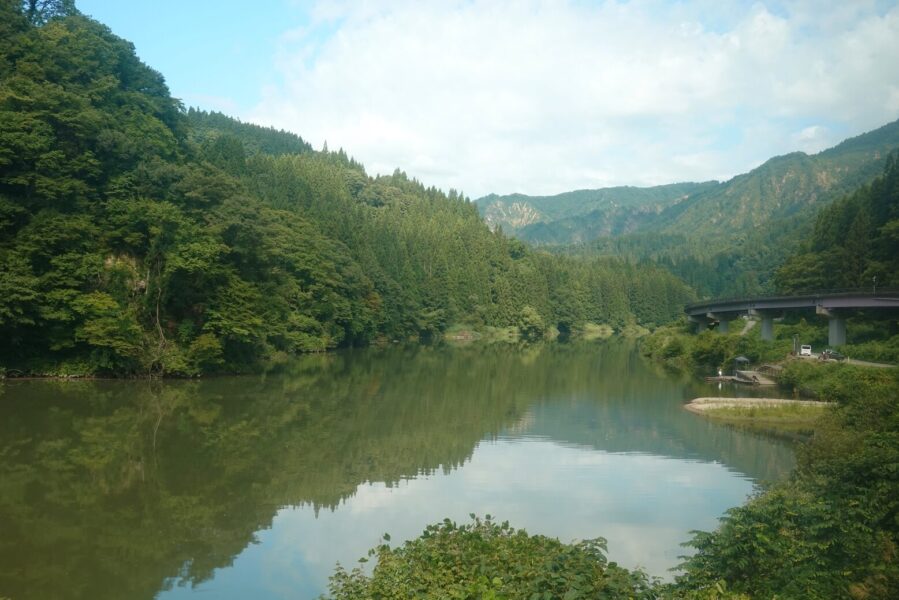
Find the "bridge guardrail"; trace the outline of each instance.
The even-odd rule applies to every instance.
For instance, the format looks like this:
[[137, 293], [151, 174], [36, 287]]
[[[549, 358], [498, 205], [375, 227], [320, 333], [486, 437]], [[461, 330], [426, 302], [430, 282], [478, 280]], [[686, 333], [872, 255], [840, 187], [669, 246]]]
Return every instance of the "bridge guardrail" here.
[[685, 305], [685, 313], [704, 306], [722, 304], [733, 302], [744, 302], [767, 301], [813, 298], [826, 296], [831, 298], [845, 296], [863, 296], [892, 298], [899, 297], [899, 288], [889, 287], [875, 291], [871, 288], [852, 288], [829, 290], [815, 290], [803, 291], [791, 294], [784, 294], [757, 296], [744, 296], [706, 299]]

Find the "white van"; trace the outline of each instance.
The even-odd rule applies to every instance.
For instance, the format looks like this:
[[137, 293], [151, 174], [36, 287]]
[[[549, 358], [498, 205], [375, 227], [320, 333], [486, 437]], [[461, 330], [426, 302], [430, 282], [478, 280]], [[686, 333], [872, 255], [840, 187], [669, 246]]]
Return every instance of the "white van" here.
[[800, 356], [812, 356], [812, 349], [810, 345], [801, 345], [800, 348]]

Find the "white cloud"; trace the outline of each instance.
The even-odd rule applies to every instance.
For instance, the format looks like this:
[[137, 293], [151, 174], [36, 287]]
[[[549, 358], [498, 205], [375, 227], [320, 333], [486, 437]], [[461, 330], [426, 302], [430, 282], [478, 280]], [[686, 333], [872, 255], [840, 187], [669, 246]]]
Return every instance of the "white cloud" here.
[[343, 147], [374, 172], [392, 172], [397, 166], [428, 184], [461, 189], [474, 196], [489, 192], [551, 193], [578, 188], [720, 178], [744, 171], [770, 156], [798, 149], [812, 150], [899, 118], [899, 7], [880, 14], [873, 3], [844, 3], [826, 10], [817, 2], [787, 2], [785, 6], [720, 7], [717, 3], [614, 2], [461, 0], [457, 1], [318, 2], [311, 11], [311, 25], [284, 35], [278, 61], [281, 82], [264, 90], [264, 99], [248, 118], [298, 132], [317, 146]]
[[825, 127], [818, 125], [814, 125], [805, 128], [793, 135], [793, 140], [796, 148], [807, 153], [813, 153], [818, 152], [832, 145], [835, 141], [829, 130]]

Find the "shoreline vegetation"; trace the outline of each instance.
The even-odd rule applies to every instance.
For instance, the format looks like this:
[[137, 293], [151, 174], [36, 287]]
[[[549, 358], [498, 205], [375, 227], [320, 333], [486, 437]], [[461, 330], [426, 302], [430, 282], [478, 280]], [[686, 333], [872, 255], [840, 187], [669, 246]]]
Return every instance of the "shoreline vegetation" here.
[[[788, 435], [791, 427], [802, 434], [797, 452], [798, 466], [788, 481], [769, 486], [740, 506], [727, 511], [715, 532], [696, 532], [683, 544], [694, 551], [679, 567], [674, 583], [663, 583], [638, 569], [629, 571], [607, 561], [604, 540], [566, 544], [475, 517], [467, 526], [448, 521], [428, 527], [421, 537], [391, 549], [388, 537], [368, 554], [377, 560], [373, 570], [338, 568], [330, 583], [330, 599], [347, 600], [386, 591], [395, 595], [426, 594], [450, 585], [459, 597], [483, 599], [514, 598], [666, 598], [688, 600], [748, 600], [752, 598], [848, 598], [863, 600], [899, 597], [899, 481], [895, 469], [899, 462], [899, 369], [872, 368], [833, 362], [786, 360], [778, 382], [794, 396], [811, 396], [820, 400], [700, 398], [686, 409], [739, 426], [775, 429], [777, 435]], [[751, 351], [754, 360], [777, 362], [787, 354], [783, 349], [793, 334], [789, 326], [778, 325], [774, 343], [737, 335], [725, 336], [711, 332], [694, 336], [679, 326], [662, 327], [642, 339], [642, 353], [657, 363], [698, 375], [711, 371], [736, 356]], [[566, 557], [548, 564], [539, 560], [548, 544]]]
[[[716, 332], [690, 333], [685, 324], [660, 328], [642, 340], [642, 354], [662, 365], [699, 376], [733, 364], [736, 356], [747, 356], [756, 364], [780, 364], [778, 384], [793, 399], [698, 399], [685, 408], [728, 424], [778, 434], [799, 433], [798, 465], [789, 481], [769, 487], [744, 505], [728, 511], [715, 532], [697, 532], [687, 544], [697, 552], [686, 560], [676, 585], [679, 590], [715, 590], [716, 581], [726, 582], [726, 589], [753, 597], [804, 598], [808, 597], [893, 598], [899, 591], [899, 565], [894, 551], [899, 540], [899, 482], [894, 470], [899, 461], [899, 368], [874, 368], [833, 361], [801, 360], [788, 356], [795, 335], [807, 340], [822, 336], [821, 330], [801, 321], [776, 324], [774, 341], [763, 342], [756, 333], [723, 335]], [[870, 340], [866, 346], [879, 351], [886, 343]]]
[[[381, 347], [396, 344], [437, 344], [444, 343], [458, 346], [472, 343], [495, 344], [526, 344], [563, 341], [602, 341], [617, 337], [628, 339], [638, 339], [650, 334], [650, 330], [636, 323], [625, 324], [617, 330], [608, 324], [585, 323], [564, 337], [556, 327], [550, 327], [530, 337], [517, 326], [472, 328], [464, 325], [454, 325], [449, 327], [438, 337], [426, 340], [416, 337], [408, 339], [391, 339], [382, 338], [371, 341], [370, 346]], [[182, 379], [250, 374], [246, 371], [230, 372], [219, 370], [208, 373], [160, 373], [100, 374], [60, 369], [60, 365], [51, 366], [46, 373], [32, 372], [7, 368], [0, 364], [0, 381], [6, 380], [52, 379], [69, 380], [81, 379], [90, 380], [142, 379]], [[267, 362], [258, 364], [259, 370], [267, 370], [289, 361], [291, 356], [279, 353]], [[326, 353], [342, 349], [334, 348], [319, 351]]]
[[818, 421], [830, 409], [837, 405], [833, 403], [808, 400], [764, 398], [720, 398], [704, 397], [695, 399], [684, 405], [685, 410], [715, 421], [767, 434], [794, 439], [812, 435]]

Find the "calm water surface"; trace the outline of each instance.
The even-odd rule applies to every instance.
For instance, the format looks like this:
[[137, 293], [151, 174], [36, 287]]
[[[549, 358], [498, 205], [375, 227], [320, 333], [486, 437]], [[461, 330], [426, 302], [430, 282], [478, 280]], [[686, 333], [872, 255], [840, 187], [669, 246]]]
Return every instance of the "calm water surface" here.
[[663, 577], [677, 563], [690, 529], [713, 529], [724, 510], [742, 503], [758, 482], [783, 478], [793, 466], [793, 450], [786, 443], [711, 423], [682, 409], [683, 403], [697, 396], [734, 394], [665, 373], [640, 359], [632, 343], [615, 341], [598, 344], [557, 344], [521, 349], [502, 347], [375, 349], [301, 358], [276, 375], [168, 382], [109, 382], [13, 381], [0, 385], [0, 598], [39, 599], [314, 598], [324, 591], [336, 561], [351, 566], [388, 531], [395, 544], [418, 535], [427, 524], [449, 517], [463, 522], [472, 513], [496, 515], [518, 527], [568, 540], [602, 536], [608, 539], [610, 559]]

